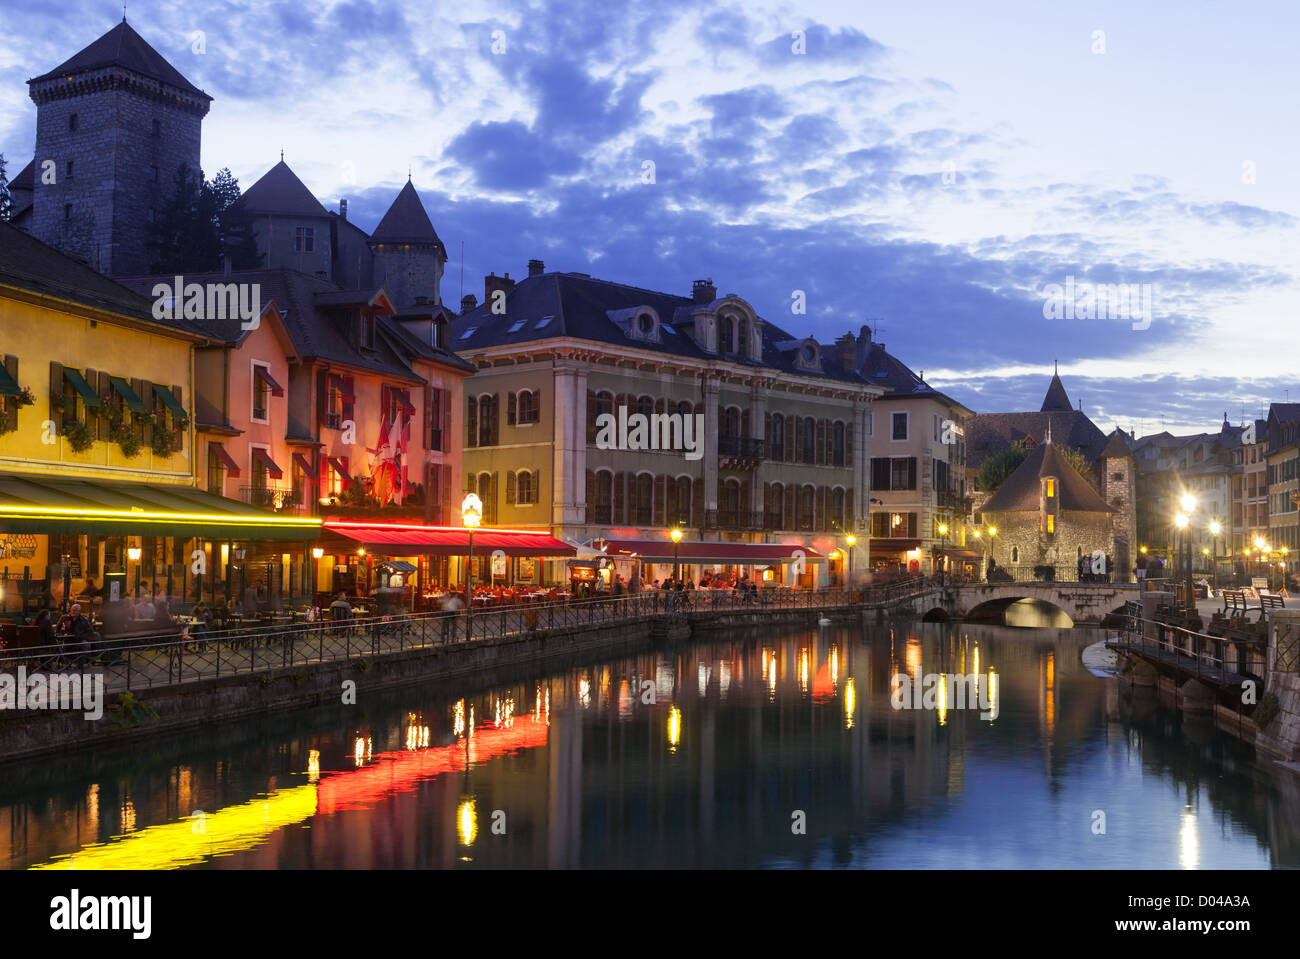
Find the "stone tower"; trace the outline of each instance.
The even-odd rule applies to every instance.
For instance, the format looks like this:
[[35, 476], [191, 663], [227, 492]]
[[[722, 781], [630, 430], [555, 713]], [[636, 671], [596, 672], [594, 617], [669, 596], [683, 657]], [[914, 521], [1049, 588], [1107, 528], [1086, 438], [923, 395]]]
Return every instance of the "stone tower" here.
[[1123, 581], [1127, 581], [1136, 560], [1137, 543], [1136, 494], [1136, 461], [1122, 431], [1115, 429], [1095, 464], [1099, 473], [1102, 497], [1117, 511], [1112, 516], [1112, 528], [1116, 574]]
[[200, 168], [201, 121], [210, 108], [211, 98], [190, 83], [124, 21], [46, 75], [29, 80], [29, 95], [38, 108], [31, 231], [40, 240], [86, 260], [93, 267], [112, 276], [149, 272], [148, 239], [152, 220], [174, 190], [176, 170], [185, 163], [197, 174]]
[[434, 305], [441, 305], [440, 283], [447, 257], [443, 246], [412, 183], [408, 180], [367, 241], [373, 256], [374, 283], [384, 288], [399, 311], [414, 304], [418, 295]]

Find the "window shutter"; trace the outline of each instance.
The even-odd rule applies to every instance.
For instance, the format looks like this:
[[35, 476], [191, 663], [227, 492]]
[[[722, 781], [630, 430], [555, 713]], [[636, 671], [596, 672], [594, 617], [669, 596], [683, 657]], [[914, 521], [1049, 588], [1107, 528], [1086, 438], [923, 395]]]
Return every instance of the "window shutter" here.
[[471, 473], [466, 473], [464, 479], [464, 487], [466, 494], [471, 493], [477, 493], [477, 477]]
[[664, 475], [660, 475], [655, 478], [654, 495], [654, 521], [657, 526], [662, 527], [666, 525], [666, 498], [667, 480]]
[[541, 483], [542, 469], [534, 469], [532, 472], [532, 497], [529, 505], [541, 502]]
[[342, 384], [345, 398], [342, 405], [342, 416], [344, 421], [351, 420], [355, 417], [355, 377], [351, 375], [342, 376], [343, 383]]
[[795, 487], [792, 485], [786, 485], [784, 492], [784, 502], [782, 524], [782, 529], [793, 529], [797, 528], [795, 516]]
[[507, 402], [507, 425], [517, 425], [517, 398], [518, 394], [515, 392], [509, 392]]
[[770, 453], [772, 441], [772, 418], [770, 413], [765, 413], [764, 420], [764, 439], [767, 450]]
[[451, 509], [451, 494], [452, 472], [450, 467], [444, 464], [441, 468], [441, 475], [442, 493], [440, 501], [442, 521], [446, 524], [450, 523]]
[[490, 445], [497, 445], [499, 441], [499, 428], [500, 416], [499, 401], [500, 393], [494, 393], [491, 398], [491, 404], [489, 424], [490, 436]]
[[914, 490], [917, 488], [917, 461], [915, 457], [908, 458], [908, 472], [907, 489]]
[[816, 421], [815, 457], [817, 465], [825, 465], [827, 460], [826, 453], [826, 444], [827, 438], [826, 421], [820, 419]]
[[845, 425], [844, 437], [845, 465], [847, 467], [852, 468], [854, 464], [853, 453], [853, 442], [854, 426], [851, 422]]
[[448, 390], [441, 390], [439, 400], [442, 418], [442, 431], [439, 446], [440, 451], [447, 451], [453, 442], [451, 434], [452, 424], [452, 392]]
[[477, 447], [478, 412], [478, 402], [476, 397], [470, 396], [467, 400], [466, 433], [466, 447]]
[[585, 487], [586, 495], [585, 499], [587, 510], [586, 521], [589, 523], [595, 523], [595, 507], [597, 502], [596, 495], [596, 486], [595, 473], [591, 470], [587, 470], [585, 474]]
[[507, 471], [507, 478], [506, 501], [507, 505], [514, 505], [516, 502], [516, 483], [517, 475], [515, 471]]
[[613, 512], [612, 521], [620, 524], [626, 522], [626, 478], [624, 473], [620, 472], [613, 476]]
[[815, 506], [814, 529], [821, 530], [825, 528], [826, 518], [826, 491], [825, 487], [817, 487], [815, 495]]
[[[423, 449], [428, 450], [433, 449], [434, 409], [433, 399], [437, 391], [426, 383], [424, 390], [424, 434]], [[430, 503], [433, 497], [430, 493]]]
[[[178, 451], [183, 450], [184, 434], [185, 430], [182, 429], [174, 416], [172, 417], [173, 429], [177, 442], [177, 447]], [[180, 406], [184, 407], [184, 400], [181, 385], [174, 384], [169, 388], [176, 401]], [[163, 415], [170, 415], [166, 411]]]
[[317, 435], [319, 435], [319, 429], [324, 425], [328, 390], [328, 375], [323, 371], [318, 371], [316, 375], [316, 413]]
[[805, 426], [805, 421], [803, 417], [795, 417], [795, 444], [799, 451], [801, 459], [803, 444], [803, 437]]
[[704, 518], [704, 480], [698, 477], [693, 480], [692, 487], [692, 502], [691, 507], [692, 525], [698, 528], [703, 526]]
[[63, 435], [63, 416], [55, 407], [56, 398], [63, 394], [63, 365], [57, 362], [50, 362], [50, 401], [49, 418], [55, 425], [55, 435]]
[[845, 494], [845, 523], [846, 527], [849, 531], [853, 531], [857, 525], [853, 504], [854, 493], [852, 489], [848, 489]]
[[486, 503], [490, 502], [490, 522], [494, 524], [497, 522], [498, 512], [499, 472], [493, 470], [490, 480], [490, 488], [488, 492], [488, 499], [485, 503], [485, 510], [489, 509]]
[[595, 443], [597, 433], [596, 423], [597, 417], [597, 404], [596, 395], [593, 390], [587, 390], [587, 441], [588, 445]]
[[751, 509], [751, 481], [747, 480], [740, 485], [739, 502], [739, 509], [742, 514], [747, 514]]
[[784, 458], [786, 462], [793, 462], [795, 458], [796, 439], [795, 436], [795, 417], [785, 416]]
[[[95, 379], [89, 381], [100, 396], [108, 395], [112, 390], [110, 376], [107, 371], [98, 371]], [[107, 441], [109, 426], [107, 409], [102, 409], [96, 417], [95, 435], [99, 441]]]

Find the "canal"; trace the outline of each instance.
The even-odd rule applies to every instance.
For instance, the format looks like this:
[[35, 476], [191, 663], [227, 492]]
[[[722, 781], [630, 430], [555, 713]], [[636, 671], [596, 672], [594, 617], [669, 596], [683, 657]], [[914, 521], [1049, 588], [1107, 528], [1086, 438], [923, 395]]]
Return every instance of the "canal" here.
[[[1103, 636], [1098, 630], [900, 622], [862, 628], [732, 633], [596, 660], [514, 672], [468, 683], [361, 695], [361, 702], [236, 723], [117, 749], [0, 766], [0, 859], [7, 868], [444, 868], [541, 867], [972, 868], [1268, 868], [1300, 865], [1297, 778], [1223, 733], [1188, 719], [1083, 666], [1080, 653]], [[898, 673], [985, 676], [986, 702], [957, 703], [947, 691], [928, 709], [894, 709], [890, 681]]]

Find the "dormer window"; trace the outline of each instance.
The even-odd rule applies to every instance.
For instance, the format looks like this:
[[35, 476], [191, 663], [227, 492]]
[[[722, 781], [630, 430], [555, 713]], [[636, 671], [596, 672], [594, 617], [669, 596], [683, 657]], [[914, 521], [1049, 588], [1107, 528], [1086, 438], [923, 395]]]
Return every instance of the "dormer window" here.
[[373, 350], [375, 346], [375, 317], [367, 311], [361, 311], [359, 318], [359, 345], [361, 349]]
[[[626, 309], [607, 311], [607, 316], [622, 332], [629, 339], [657, 343], [660, 339], [659, 329], [660, 323], [658, 315], [651, 307], [643, 305]], [[539, 323], [538, 328], [546, 324]]]
[[649, 336], [653, 334], [655, 325], [654, 317], [647, 313], [640, 313], [637, 319], [637, 326], [640, 333], [644, 336]]
[[816, 361], [816, 348], [810, 344], [806, 344], [802, 350], [802, 356], [805, 362], [811, 364]]

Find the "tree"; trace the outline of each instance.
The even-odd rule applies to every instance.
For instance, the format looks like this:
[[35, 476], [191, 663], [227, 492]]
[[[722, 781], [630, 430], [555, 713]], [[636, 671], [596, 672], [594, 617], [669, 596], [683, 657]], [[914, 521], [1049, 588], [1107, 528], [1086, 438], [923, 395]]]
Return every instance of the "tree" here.
[[[1006, 449], [986, 458], [982, 463], [977, 475], [977, 486], [980, 491], [994, 493], [1010, 475], [1024, 462], [1030, 452], [1022, 440], [1014, 443]], [[1095, 489], [1097, 488], [1093, 467], [1081, 451], [1069, 447], [1057, 446], [1058, 453]]]
[[225, 168], [210, 181], [203, 181], [202, 171], [195, 172], [183, 164], [176, 173], [172, 195], [155, 218], [148, 245], [151, 253], [151, 271], [158, 273], [208, 272], [222, 269], [224, 256], [229, 255], [234, 269], [254, 268], [260, 263], [250, 215], [245, 211], [237, 180]]
[[0, 222], [8, 222], [12, 216], [12, 202], [6, 170], [6, 163], [4, 155], [0, 152]]

